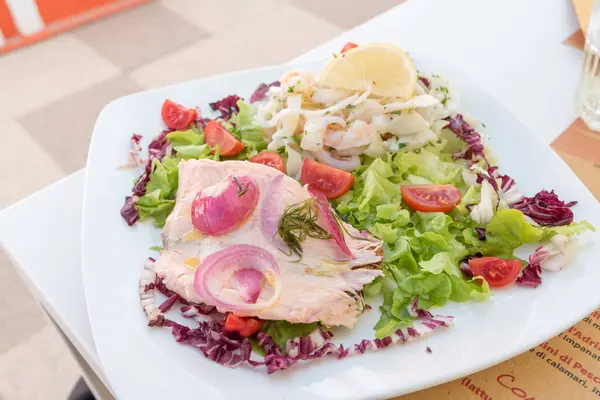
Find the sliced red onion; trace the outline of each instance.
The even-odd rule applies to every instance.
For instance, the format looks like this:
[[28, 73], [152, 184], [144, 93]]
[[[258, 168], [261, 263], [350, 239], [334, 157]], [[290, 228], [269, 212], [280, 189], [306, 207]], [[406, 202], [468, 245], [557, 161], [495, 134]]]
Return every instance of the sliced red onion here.
[[264, 279], [265, 279], [264, 275], [258, 270], [250, 268], [244, 268], [237, 271], [233, 274], [233, 280], [235, 283], [236, 288], [246, 303], [256, 303], [262, 289]]
[[326, 225], [325, 229], [327, 230], [341, 250], [345, 254], [353, 260], [355, 257], [347, 245], [343, 234], [336, 220], [331, 211], [330, 204], [326, 197], [322, 193], [312, 190], [309, 185], [308, 192], [317, 199], [317, 205], [322, 215]]
[[204, 189], [197, 194], [192, 203], [192, 223], [197, 230], [204, 234], [212, 236], [217, 236], [229, 232], [249, 217], [258, 203], [259, 193], [258, 186], [253, 178], [246, 176], [239, 176], [235, 177], [230, 177], [216, 185]]
[[[232, 246], [223, 250], [216, 252], [205, 258], [196, 271], [194, 281], [194, 287], [196, 291], [206, 302], [227, 311], [240, 310], [258, 310], [272, 306], [279, 298], [281, 290], [281, 283], [279, 277], [279, 268], [273, 256], [265, 250], [253, 245], [240, 244]], [[260, 291], [253, 303], [249, 303], [246, 299], [251, 299], [256, 284], [255, 279], [258, 275], [245, 273], [245, 284], [241, 284], [238, 280], [231, 282], [234, 277], [240, 278], [236, 273], [244, 269], [254, 269], [262, 275]], [[269, 300], [257, 301], [266, 280], [274, 290]], [[236, 284], [240, 290], [235, 290]], [[246, 290], [242, 288], [246, 284]]]

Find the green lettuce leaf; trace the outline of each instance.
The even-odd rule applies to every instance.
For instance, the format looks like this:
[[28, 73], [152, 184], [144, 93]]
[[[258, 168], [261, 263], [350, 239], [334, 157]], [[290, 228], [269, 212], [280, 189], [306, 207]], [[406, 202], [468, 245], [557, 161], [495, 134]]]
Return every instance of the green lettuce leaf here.
[[595, 232], [595, 227], [586, 220], [578, 222], [574, 222], [566, 226], [548, 227], [543, 228], [546, 236], [554, 235], [557, 234], [561, 235], [568, 236], [580, 235], [588, 231], [592, 231]]
[[397, 234], [398, 230], [392, 227], [392, 224], [388, 223], [384, 224], [385, 223], [376, 223], [368, 229], [374, 236], [383, 240], [388, 243], [395, 243], [397, 238]]
[[451, 276], [460, 276], [460, 270], [457, 263], [450, 252], [441, 252], [434, 255], [430, 260], [426, 261], [421, 261], [419, 264], [422, 270], [429, 272], [433, 274], [439, 274], [445, 272]]
[[456, 163], [449, 161], [445, 161], [437, 154], [427, 149], [423, 148], [418, 151], [398, 153], [394, 160], [396, 166], [400, 175], [417, 175], [437, 184], [462, 183], [462, 166]]
[[400, 196], [399, 185], [391, 182], [390, 180], [386, 179], [387, 175], [391, 170], [390, 166], [384, 167], [383, 161], [377, 158], [361, 176], [364, 182], [364, 186], [361, 194], [357, 200], [359, 205], [357, 210], [369, 212], [371, 206], [396, 203]]
[[239, 155], [238, 159], [246, 159], [251, 157], [263, 150], [267, 148], [267, 144], [264, 138], [263, 129], [254, 123], [253, 106], [250, 104], [242, 100], [238, 100], [237, 105], [240, 111], [236, 114], [233, 114], [230, 121], [233, 125], [229, 130], [247, 146]]
[[449, 277], [445, 274], [431, 274], [423, 271], [422, 273], [411, 276], [401, 281], [393, 294], [393, 301], [391, 310], [391, 314], [401, 319], [407, 306], [411, 304], [416, 295], [419, 297], [419, 307], [423, 309], [428, 309], [435, 306], [440, 307], [446, 304], [451, 294], [451, 283]]
[[483, 301], [489, 299], [491, 293], [487, 281], [481, 277], [475, 277], [469, 280], [466, 280], [460, 276], [450, 275], [449, 278], [450, 278], [452, 290], [451, 291], [450, 300], [456, 302], [465, 302], [471, 300]]
[[[525, 219], [524, 214], [520, 211], [512, 209], [507, 209], [503, 210], [499, 210], [493, 217], [486, 227], [486, 231], [488, 235], [499, 239], [511, 247], [516, 248], [525, 243], [538, 243], [544, 238], [544, 234], [543, 230], [537, 228], [528, 223]], [[491, 240], [487, 236], [486, 241]]]
[[154, 217], [154, 225], [158, 227], [163, 227], [167, 217], [173, 209], [175, 204], [175, 200], [169, 200], [163, 198], [159, 188], [140, 197], [136, 203], [136, 207], [140, 216], [140, 220], [143, 221], [150, 217]]
[[177, 152], [177, 156], [182, 159], [188, 160], [189, 159], [201, 159], [210, 157], [210, 152], [211, 150], [209, 146], [205, 144], [201, 145], [188, 145], [174, 146], [174, 150]]
[[290, 339], [306, 336], [313, 332], [319, 328], [319, 323], [301, 324], [295, 324], [281, 320], [267, 320], [260, 329], [271, 337], [284, 351], [287, 343]]
[[[378, 205], [376, 208], [376, 214], [377, 218], [385, 219], [386, 220], [394, 220], [397, 218], [400, 211], [397, 206], [396, 204], [381, 204], [383, 205]], [[407, 210], [403, 210], [401, 211], [405, 211]]]
[[481, 200], [481, 188], [478, 186], [471, 186], [467, 191], [462, 197], [460, 202], [457, 206], [457, 208], [461, 213], [465, 214], [469, 214], [469, 213], [466, 207], [469, 204], [479, 204]]
[[161, 199], [172, 199], [177, 190], [178, 184], [178, 160], [171, 157], [165, 157], [162, 162], [157, 159], [153, 159], [149, 180], [146, 186], [146, 194], [158, 190], [161, 192]]
[[204, 145], [204, 136], [201, 131], [197, 131], [193, 129], [189, 129], [185, 131], [177, 131], [171, 132], [167, 134], [167, 138], [171, 143], [174, 146], [200, 145]]

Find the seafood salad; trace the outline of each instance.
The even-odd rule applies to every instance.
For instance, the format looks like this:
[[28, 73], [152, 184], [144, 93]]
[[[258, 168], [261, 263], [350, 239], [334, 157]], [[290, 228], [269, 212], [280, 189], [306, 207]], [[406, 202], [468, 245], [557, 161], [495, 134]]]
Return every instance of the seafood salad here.
[[[275, 81], [260, 83], [247, 101], [235, 94], [209, 104], [210, 114], [202, 114], [203, 109], [166, 99], [160, 113], [166, 128], [149, 142], [147, 157], [142, 154], [141, 135], [133, 134], [126, 167], [142, 170], [120, 212], [128, 226], [147, 220], [162, 230], [162, 245], [151, 248], [159, 254], [146, 260], [139, 283], [140, 300], [150, 327], [168, 327], [176, 341], [199, 350], [209, 359], [228, 367], [246, 365], [272, 373], [325, 356], [344, 357], [407, 342], [452, 325], [454, 317], [435, 311], [450, 302], [487, 301], [495, 291], [517, 285], [532, 289], [542, 284], [543, 271], [557, 272], [568, 265], [577, 252], [577, 237], [595, 228], [586, 221], [574, 221], [575, 200], [564, 201], [551, 189], [532, 194], [521, 193], [514, 178], [503, 173], [493, 152], [482, 133], [485, 125], [458, 109], [461, 96], [442, 76], [417, 71], [410, 57], [397, 47], [386, 43], [348, 44], [316, 74], [305, 70], [290, 70]], [[335, 339], [354, 326], [364, 313], [378, 313], [372, 336], [350, 346], [339, 344]], [[516, 255], [530, 244], [536, 245], [524, 260]]]

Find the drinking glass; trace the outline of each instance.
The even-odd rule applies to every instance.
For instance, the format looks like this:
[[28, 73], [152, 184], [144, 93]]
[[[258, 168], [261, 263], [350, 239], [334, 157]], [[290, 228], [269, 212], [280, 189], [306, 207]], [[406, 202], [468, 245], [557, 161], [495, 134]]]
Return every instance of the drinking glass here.
[[575, 101], [576, 111], [590, 129], [600, 133], [600, 0], [595, 0], [587, 30], [584, 59]]

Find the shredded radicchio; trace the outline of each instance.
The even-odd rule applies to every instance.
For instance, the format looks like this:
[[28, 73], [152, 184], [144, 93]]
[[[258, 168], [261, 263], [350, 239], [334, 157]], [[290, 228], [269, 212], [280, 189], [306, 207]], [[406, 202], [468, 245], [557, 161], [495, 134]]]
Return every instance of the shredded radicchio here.
[[281, 83], [279, 81], [275, 81], [269, 84], [261, 83], [255, 90], [251, 96], [250, 101], [250, 103], [254, 103], [261, 100], [265, 99], [267, 93], [270, 87], [280, 87]]
[[128, 153], [128, 160], [126, 164], [121, 165], [121, 168], [137, 168], [145, 165], [145, 161], [140, 156], [142, 149], [140, 145], [140, 141], [143, 136], [133, 133], [130, 139], [131, 147]]
[[242, 99], [236, 95], [231, 95], [224, 98], [213, 103], [209, 104], [212, 110], [220, 112], [220, 117], [226, 120], [230, 119], [233, 113], [239, 112], [239, 109], [237, 105], [237, 101]]
[[469, 260], [475, 258], [479, 258], [483, 257], [483, 253], [477, 253], [475, 254], [469, 255], [467, 256], [460, 262], [459, 267], [460, 271], [462, 272], [465, 277], [471, 279], [474, 275], [471, 270], [469, 264]]
[[[289, 368], [302, 360], [311, 360], [331, 355], [341, 359], [353, 354], [361, 354], [370, 349], [374, 350], [388, 347], [397, 342], [406, 343], [409, 339], [422, 336], [440, 327], [447, 327], [452, 323], [453, 317], [435, 316], [429, 312], [418, 308], [418, 297], [414, 300], [410, 307], [411, 314], [415, 315], [414, 327], [396, 330], [392, 336], [370, 340], [365, 339], [352, 346], [346, 347], [330, 342], [334, 334], [321, 328], [306, 336], [293, 339], [287, 342], [285, 351], [269, 336], [262, 332], [257, 335], [258, 343], [265, 353], [263, 361], [251, 360], [252, 347], [248, 339], [240, 340], [228, 337], [223, 327], [223, 323], [217, 320], [218, 315], [212, 318], [199, 316], [211, 314], [215, 309], [211, 306], [189, 303], [167, 288], [154, 271], [154, 259], [149, 258], [145, 264], [139, 284], [140, 300], [150, 327], [169, 327], [177, 342], [195, 347], [201, 351], [206, 357], [227, 367], [236, 367], [246, 363], [254, 367], [265, 366], [269, 374]], [[164, 312], [172, 308], [177, 301], [185, 305], [180, 310], [184, 317], [193, 319], [198, 322], [198, 327], [192, 328], [179, 324], [165, 317]], [[154, 295], [155, 289], [169, 298], [156, 308]]]
[[455, 135], [466, 143], [465, 149], [452, 155], [453, 159], [462, 158], [469, 161], [479, 159], [487, 161], [484, 154], [484, 147], [482, 141], [481, 135], [472, 128], [463, 118], [464, 117], [460, 114], [455, 115], [457, 116], [444, 118], [449, 122], [446, 128], [451, 130]]
[[194, 124], [197, 129], [204, 129], [209, 121], [211, 120], [210, 118], [206, 118], [202, 117], [202, 115], [200, 107], [195, 107], [196, 113], [197, 111], [197, 116], [195, 121]]
[[574, 201], [568, 203], [562, 202], [553, 191], [542, 190], [533, 197], [524, 197], [519, 201], [511, 205], [511, 207], [520, 211], [541, 226], [557, 226], [568, 225], [573, 221], [574, 215], [570, 208], [578, 203]]
[[532, 288], [536, 288], [542, 282], [541, 275], [542, 271], [541, 264], [548, 256], [548, 251], [543, 248], [545, 247], [541, 246], [536, 249], [536, 250], [529, 258], [529, 264], [523, 269], [519, 275], [516, 280], [517, 284], [528, 287]]
[[488, 167], [487, 173], [477, 173], [477, 183], [481, 184], [484, 180], [488, 182], [496, 192], [501, 200], [505, 200], [510, 205], [522, 199], [523, 197], [518, 190], [515, 182], [513, 178], [507, 175], [502, 175], [500, 174], [497, 166]]
[[[152, 140], [148, 147], [148, 158], [145, 164], [143, 173], [134, 184], [132, 191], [134, 197], [129, 196], [125, 198], [125, 202], [121, 210], [121, 214], [130, 227], [140, 218], [135, 207], [135, 196], [141, 196], [145, 195], [147, 182], [150, 180], [150, 175], [152, 171], [152, 164], [154, 159], [162, 160], [164, 156], [169, 154], [171, 147], [166, 135], [171, 131], [167, 130], [164, 130]], [[133, 216], [137, 214], [137, 218]], [[142, 137], [134, 134], [140, 138]], [[132, 142], [134, 139], [132, 136]]]
[[476, 231], [478, 239], [481, 241], [485, 241], [486, 239], [486, 229], [482, 227], [475, 227], [474, 230]]
[[125, 199], [125, 203], [121, 209], [120, 213], [123, 218], [129, 226], [133, 225], [137, 222], [139, 218], [139, 214], [135, 205], [134, 197], [128, 195]]

